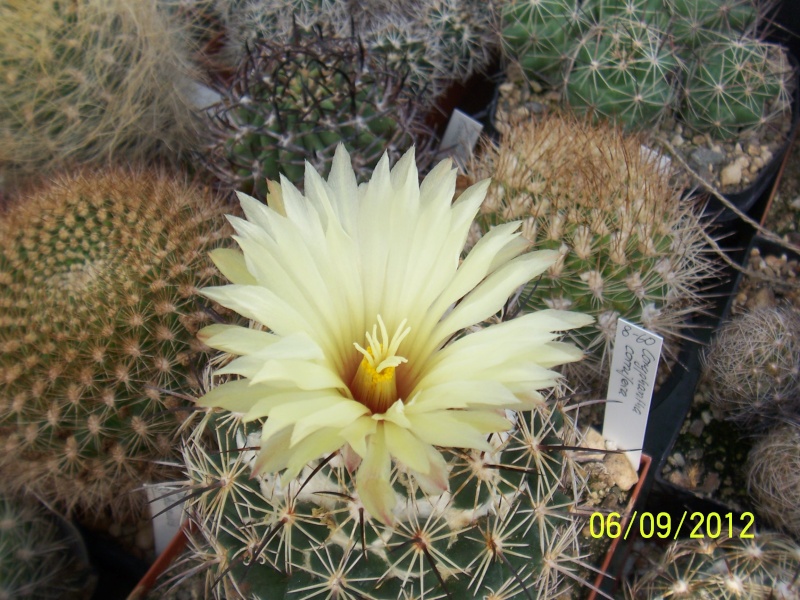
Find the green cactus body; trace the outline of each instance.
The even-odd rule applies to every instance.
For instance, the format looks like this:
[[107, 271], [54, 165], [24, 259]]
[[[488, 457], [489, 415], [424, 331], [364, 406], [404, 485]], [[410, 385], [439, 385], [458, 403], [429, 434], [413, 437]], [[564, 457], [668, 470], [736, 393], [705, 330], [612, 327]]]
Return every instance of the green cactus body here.
[[212, 140], [205, 160], [226, 187], [264, 199], [267, 191], [267, 179], [277, 179], [281, 172], [292, 182], [302, 182], [305, 160], [321, 170], [328, 168], [337, 144], [342, 142], [352, 149], [361, 169], [372, 168], [387, 148], [390, 154], [399, 153], [417, 142], [424, 150], [423, 127], [416, 122], [414, 97], [402, 87], [402, 80], [387, 72], [349, 40], [309, 36], [287, 47], [267, 41], [258, 41], [228, 90], [223, 90], [223, 99], [211, 109], [210, 122]]
[[186, 25], [169, 13], [159, 0], [144, 0], [133, 3], [117, 0], [83, 0], [72, 2], [49, 0], [10, 0], [0, 4], [0, 154], [0, 167], [38, 175], [44, 170], [73, 163], [104, 163], [122, 159], [146, 161], [157, 157], [174, 161], [193, 146], [197, 137], [197, 120], [189, 97], [191, 80], [200, 78], [190, 63], [191, 47]]
[[791, 72], [784, 51], [781, 47], [745, 38], [717, 42], [705, 46], [689, 68], [683, 89], [684, 97], [681, 111], [684, 122], [696, 131], [713, 135], [718, 139], [730, 139], [743, 132], [768, 123], [787, 110], [790, 105], [788, 80]]
[[629, 127], [639, 128], [658, 123], [673, 110], [677, 97], [675, 89], [679, 61], [666, 42], [665, 36], [651, 26], [626, 19], [612, 18], [592, 27], [581, 40], [575, 53], [565, 88], [565, 98], [570, 107], [580, 113], [588, 113], [596, 117], [613, 119]]
[[[716, 539], [693, 539], [673, 542], [659, 558], [627, 588], [626, 599], [642, 598], [679, 600], [701, 598], [711, 600], [792, 600], [800, 594], [797, 575], [800, 564], [800, 549], [792, 539], [783, 535], [750, 529], [744, 532], [734, 531], [735, 537], [723, 535]], [[737, 537], [743, 533], [748, 537]]]
[[463, 597], [510, 598], [515, 597], [552, 598], [579, 584], [577, 575], [582, 567], [578, 545], [580, 525], [571, 511], [586, 484], [560, 448], [577, 442], [573, 417], [558, 403], [516, 416], [517, 426], [511, 434], [492, 438], [493, 452], [457, 451], [450, 452], [450, 492], [433, 496], [411, 483], [409, 478], [395, 467], [391, 473], [398, 500], [392, 527], [372, 520], [360, 505], [352, 478], [353, 455], [340, 454], [309, 464], [297, 479], [283, 482], [277, 475], [251, 476], [251, 464], [260, 441], [260, 423], [243, 423], [234, 416], [209, 412], [186, 445], [184, 451], [191, 495], [189, 513], [199, 529], [201, 540], [195, 542], [207, 555], [210, 582], [215, 582], [218, 598], [422, 598]]
[[746, 34], [753, 35], [755, 27], [761, 16], [754, 0], [663, 0], [670, 15], [670, 30], [680, 46], [692, 49], [700, 48], [720, 34], [730, 37], [736, 38]]
[[194, 300], [195, 285], [214, 281], [214, 268], [205, 255], [226, 233], [222, 212], [208, 192], [155, 173], [111, 170], [65, 177], [24, 199], [0, 221], [0, 435], [3, 446], [0, 469], [8, 486], [30, 490], [68, 510], [79, 509], [92, 514], [109, 507], [123, 516], [144, 510], [144, 497], [133, 489], [170, 471], [152, 461], [175, 455], [173, 440], [181, 421], [172, 410], [184, 404], [164, 391], [189, 393], [190, 355], [203, 350], [192, 334], [207, 319]]
[[581, 19], [577, 0], [543, 0], [539, 2], [522, 1], [504, 3], [501, 7], [502, 40], [504, 52], [519, 62], [526, 76], [533, 79], [542, 78], [555, 84], [559, 83], [563, 77], [563, 71], [577, 42], [581, 28]]
[[691, 204], [681, 200], [681, 185], [653, 153], [644, 148], [639, 137], [627, 134], [609, 125], [593, 125], [577, 117], [552, 114], [541, 119], [510, 124], [496, 147], [489, 148], [473, 168], [476, 180], [491, 176], [493, 182], [481, 210], [481, 231], [515, 219], [523, 219], [523, 233], [536, 247], [557, 249], [563, 257], [522, 294], [523, 308], [534, 310], [547, 307], [582, 311], [596, 317], [596, 324], [570, 333], [589, 354], [585, 360], [565, 367], [586, 385], [606, 375], [618, 317], [623, 317], [664, 337], [664, 353], [675, 358], [686, 315], [702, 307], [701, 282], [716, 271], [704, 244], [704, 230]]
[[54, 514], [33, 497], [15, 497], [2, 493], [0, 497], [0, 600], [80, 600], [91, 596], [94, 580], [88, 570], [88, 565], [81, 562], [87, 558], [79, 554], [82, 549], [75, 548], [80, 539], [65, 524], [61, 525]]

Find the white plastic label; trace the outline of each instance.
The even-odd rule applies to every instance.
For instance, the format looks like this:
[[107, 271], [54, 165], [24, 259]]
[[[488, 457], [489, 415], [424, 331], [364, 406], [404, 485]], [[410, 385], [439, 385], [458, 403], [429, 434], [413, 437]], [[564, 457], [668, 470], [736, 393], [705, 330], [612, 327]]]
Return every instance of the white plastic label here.
[[620, 318], [618, 320], [607, 395], [609, 401], [606, 405], [603, 430], [603, 437], [614, 443], [619, 450], [631, 450], [625, 453], [634, 468], [638, 470], [658, 365], [662, 347], [663, 338]]
[[452, 158], [458, 166], [464, 169], [480, 136], [483, 128], [482, 124], [456, 108], [451, 116], [440, 144], [437, 157], [441, 159], [448, 157]]
[[160, 555], [179, 531], [184, 517], [184, 503], [179, 501], [185, 494], [184, 490], [170, 484], [165, 483], [145, 486], [148, 497], [151, 515], [154, 515], [152, 522], [156, 555]]

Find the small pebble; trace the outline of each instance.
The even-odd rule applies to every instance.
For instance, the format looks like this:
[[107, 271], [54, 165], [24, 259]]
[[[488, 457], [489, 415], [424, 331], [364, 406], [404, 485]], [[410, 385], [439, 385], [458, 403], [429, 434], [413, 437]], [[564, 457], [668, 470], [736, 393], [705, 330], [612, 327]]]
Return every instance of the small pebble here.
[[721, 170], [720, 177], [720, 182], [723, 187], [739, 185], [742, 179], [742, 168], [736, 163], [732, 163]]

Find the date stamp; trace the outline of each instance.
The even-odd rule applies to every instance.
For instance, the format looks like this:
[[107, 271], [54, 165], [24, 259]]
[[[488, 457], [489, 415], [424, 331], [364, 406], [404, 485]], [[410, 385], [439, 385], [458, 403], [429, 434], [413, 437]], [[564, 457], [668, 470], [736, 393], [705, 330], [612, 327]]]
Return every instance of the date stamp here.
[[613, 539], [620, 537], [627, 540], [629, 535], [638, 531], [638, 535], [645, 539], [656, 537], [662, 539], [677, 539], [682, 532], [688, 532], [690, 538], [701, 539], [716, 539], [722, 536], [750, 539], [754, 538], [753, 530], [755, 518], [752, 512], [745, 512], [740, 515], [729, 513], [722, 514], [715, 512], [707, 513], [684, 511], [679, 520], [674, 520], [670, 513], [663, 512], [655, 513], [634, 511], [629, 519], [625, 519], [619, 512], [606, 513], [593, 512], [589, 520], [589, 533], [595, 539], [605, 537]]

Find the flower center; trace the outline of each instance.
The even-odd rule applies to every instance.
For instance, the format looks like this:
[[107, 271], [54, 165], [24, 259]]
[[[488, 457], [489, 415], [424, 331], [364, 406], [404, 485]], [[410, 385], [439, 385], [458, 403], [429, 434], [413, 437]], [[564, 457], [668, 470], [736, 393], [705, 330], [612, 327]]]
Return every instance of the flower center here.
[[[380, 315], [377, 316], [377, 324], [373, 326], [372, 333], [366, 331], [367, 349], [354, 342], [355, 348], [364, 356], [351, 383], [350, 388], [354, 398], [369, 408], [373, 414], [383, 414], [397, 399], [396, 367], [408, 360], [396, 354], [400, 344], [410, 331], [410, 327], [404, 329], [406, 322], [405, 318], [390, 339], [386, 327]], [[377, 337], [380, 328], [380, 339]]]

